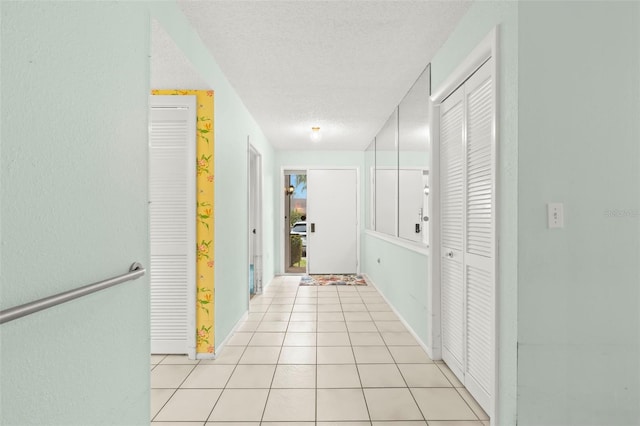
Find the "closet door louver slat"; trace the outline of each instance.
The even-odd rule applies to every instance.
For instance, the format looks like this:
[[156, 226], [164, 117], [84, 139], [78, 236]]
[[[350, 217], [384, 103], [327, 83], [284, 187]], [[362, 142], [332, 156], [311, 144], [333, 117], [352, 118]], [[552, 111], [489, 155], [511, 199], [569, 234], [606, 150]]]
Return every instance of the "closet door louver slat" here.
[[[150, 267], [151, 331], [151, 353], [188, 353], [189, 333], [194, 333], [192, 314], [189, 309], [190, 293], [195, 283], [195, 152], [195, 96], [152, 96], [150, 122], [149, 205], [151, 254]], [[187, 107], [166, 107], [166, 101], [187, 102]], [[162, 98], [166, 98], [162, 107], [154, 107], [154, 103], [162, 102]]]

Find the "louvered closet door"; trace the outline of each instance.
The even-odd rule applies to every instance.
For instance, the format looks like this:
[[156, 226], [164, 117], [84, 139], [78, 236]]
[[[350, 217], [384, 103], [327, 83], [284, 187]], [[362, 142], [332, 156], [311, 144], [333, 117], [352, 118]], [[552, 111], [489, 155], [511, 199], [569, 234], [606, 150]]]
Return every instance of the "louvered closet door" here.
[[195, 209], [196, 205], [195, 188], [195, 96], [150, 96], [150, 225], [151, 256], [150, 271], [151, 315], [151, 353], [188, 354], [195, 356], [195, 316], [194, 312], [195, 298]]
[[464, 298], [463, 275], [463, 236], [464, 178], [463, 155], [464, 119], [463, 90], [459, 89], [444, 101], [440, 109], [440, 167], [441, 201], [440, 205], [441, 227], [441, 312], [443, 359], [457, 376], [462, 377], [464, 369]]
[[486, 411], [490, 411], [490, 403], [493, 390], [494, 364], [495, 271], [495, 188], [494, 85], [490, 62], [485, 64], [465, 82], [466, 114], [466, 144], [465, 149], [466, 177], [465, 208], [466, 212], [465, 253], [466, 317], [466, 357], [465, 386]]

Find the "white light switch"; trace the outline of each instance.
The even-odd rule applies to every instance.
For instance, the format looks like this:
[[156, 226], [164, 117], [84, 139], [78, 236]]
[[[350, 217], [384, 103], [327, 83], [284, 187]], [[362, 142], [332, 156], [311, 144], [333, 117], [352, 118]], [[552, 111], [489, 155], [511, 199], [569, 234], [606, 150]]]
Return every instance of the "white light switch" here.
[[548, 228], [564, 228], [564, 220], [563, 203], [548, 203]]

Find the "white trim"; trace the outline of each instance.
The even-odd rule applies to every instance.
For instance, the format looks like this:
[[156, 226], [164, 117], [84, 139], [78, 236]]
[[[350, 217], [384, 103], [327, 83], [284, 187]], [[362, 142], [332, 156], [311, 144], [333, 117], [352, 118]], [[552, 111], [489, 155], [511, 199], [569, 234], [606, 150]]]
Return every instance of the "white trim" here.
[[[498, 268], [500, 255], [498, 243], [499, 213], [497, 208], [498, 186], [498, 147], [499, 143], [498, 124], [500, 84], [498, 72], [499, 68], [498, 45], [498, 27], [494, 27], [484, 38], [438, 87], [431, 96], [432, 108], [432, 146], [431, 167], [433, 171], [432, 177], [432, 206], [438, 206], [440, 202], [439, 159], [439, 128], [440, 104], [468, 79], [475, 72], [486, 62], [493, 58], [491, 65], [494, 83], [493, 120], [495, 171], [494, 176], [494, 195], [492, 205], [495, 216], [494, 225], [494, 252], [495, 256], [494, 275], [494, 342], [493, 353], [494, 363], [493, 367], [494, 371], [490, 420], [492, 425], [496, 424], [497, 409], [500, 400], [499, 377], [499, 326], [500, 322], [499, 311], [499, 284]], [[431, 305], [433, 323], [432, 327], [433, 335], [433, 345], [439, 346], [438, 352], [441, 352], [441, 331], [436, 328], [436, 317], [438, 327], [441, 327], [441, 318], [440, 301], [441, 297], [440, 266], [441, 251], [440, 242], [440, 209], [431, 209], [431, 221], [432, 255], [430, 261]]]
[[431, 148], [430, 165], [430, 191], [428, 199], [429, 223], [429, 231], [431, 259], [429, 261], [430, 266], [428, 274], [428, 292], [431, 296], [429, 309], [431, 322], [429, 346], [435, 359], [442, 359], [441, 316], [440, 263], [440, 206], [440, 166], [439, 162], [440, 154], [438, 135], [440, 130], [439, 121], [434, 118], [440, 115], [439, 108], [429, 99], [430, 141]]
[[[194, 130], [189, 133], [186, 145], [187, 157], [194, 160], [187, 163], [188, 180], [187, 185], [187, 203], [188, 215], [193, 218], [189, 228], [187, 237], [190, 248], [187, 253], [187, 273], [190, 278], [187, 283], [187, 299], [186, 314], [187, 318], [186, 341], [186, 351], [189, 359], [196, 359], [197, 352], [196, 345], [196, 329], [197, 323], [196, 319], [197, 287], [197, 258], [196, 254], [197, 238], [197, 225], [196, 221], [197, 209], [197, 185], [196, 162], [197, 156], [196, 123], [197, 111], [195, 95], [149, 95], [149, 120], [151, 116], [151, 112], [153, 108], [160, 109], [166, 108], [173, 109], [185, 109], [189, 110], [188, 122], [187, 127]], [[149, 146], [151, 146], [150, 133], [149, 134]], [[151, 161], [150, 152], [148, 161]], [[150, 171], [147, 172], [150, 178]]]
[[399, 319], [401, 323], [405, 326], [407, 330], [416, 340], [419, 346], [423, 348], [429, 357], [434, 361], [440, 358], [434, 358], [432, 354], [431, 348], [424, 342], [422, 340], [400, 313], [386, 297], [382, 291], [378, 287], [372, 279], [365, 273], [362, 275], [368, 283], [372, 285], [389, 306]]
[[214, 353], [197, 353], [195, 359], [200, 360], [213, 360], [217, 358], [216, 354]]
[[396, 246], [404, 248], [426, 256], [428, 256], [431, 252], [429, 246], [418, 243], [414, 243], [409, 240], [404, 239], [368, 229], [365, 229], [364, 234], [392, 244]]
[[[213, 358], [215, 360], [217, 353], [219, 353], [224, 347], [239, 328], [242, 323], [247, 320], [249, 312], [248, 309], [237, 322], [229, 333], [225, 338], [219, 345], [215, 346], [215, 352]], [[213, 359], [208, 357], [206, 358], [197, 358], [200, 359]], [[210, 355], [208, 354], [201, 354], [204, 355]]]
[[499, 379], [499, 362], [500, 334], [499, 323], [500, 325], [499, 294], [500, 283], [499, 276], [499, 261], [500, 257], [499, 246], [499, 231], [500, 218], [498, 205], [499, 187], [499, 148], [500, 144], [498, 120], [500, 112], [500, 87], [499, 60], [501, 59], [498, 51], [499, 35], [499, 27], [495, 27], [490, 34], [491, 38], [492, 72], [494, 82], [493, 103], [494, 116], [493, 117], [493, 145], [494, 167], [493, 180], [494, 196], [492, 202], [492, 207], [494, 214], [494, 227], [493, 231], [494, 237], [494, 308], [495, 313], [494, 318], [494, 375], [492, 409], [492, 415], [490, 419], [490, 424], [497, 425], [498, 402], [500, 398]]
[[431, 96], [432, 101], [437, 104], [443, 101], [461, 85], [485, 62], [491, 57], [495, 57], [496, 51], [497, 27], [494, 27], [488, 34], [451, 73], [445, 81], [441, 83]]
[[[250, 136], [247, 136], [247, 223], [247, 238], [248, 242], [247, 253], [247, 294], [249, 294], [247, 301], [247, 308], [250, 297], [250, 286], [249, 279], [250, 273], [249, 266], [251, 263], [251, 245], [253, 241], [251, 226], [251, 208], [252, 186], [254, 183], [251, 178], [251, 157], [255, 156], [256, 161], [255, 168], [256, 179], [255, 216], [256, 241], [257, 251], [254, 255], [256, 262], [254, 262], [254, 288], [256, 295], [262, 293], [264, 285], [264, 270], [263, 257], [264, 251], [263, 242], [263, 238], [265, 226], [263, 212], [264, 193], [263, 164], [262, 155], [258, 148], [251, 143]], [[259, 293], [258, 287], [263, 287]]]

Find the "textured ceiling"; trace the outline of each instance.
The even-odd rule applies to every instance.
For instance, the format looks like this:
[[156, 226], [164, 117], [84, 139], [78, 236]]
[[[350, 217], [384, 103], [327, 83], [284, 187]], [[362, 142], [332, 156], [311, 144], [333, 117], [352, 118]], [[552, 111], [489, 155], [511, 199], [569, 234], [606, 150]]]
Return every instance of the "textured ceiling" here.
[[[200, 1], [179, 0], [180, 6], [274, 147], [285, 150], [364, 150], [470, 6], [468, 1], [435, 1]], [[312, 126], [321, 126], [322, 141], [314, 143], [309, 137]]]

